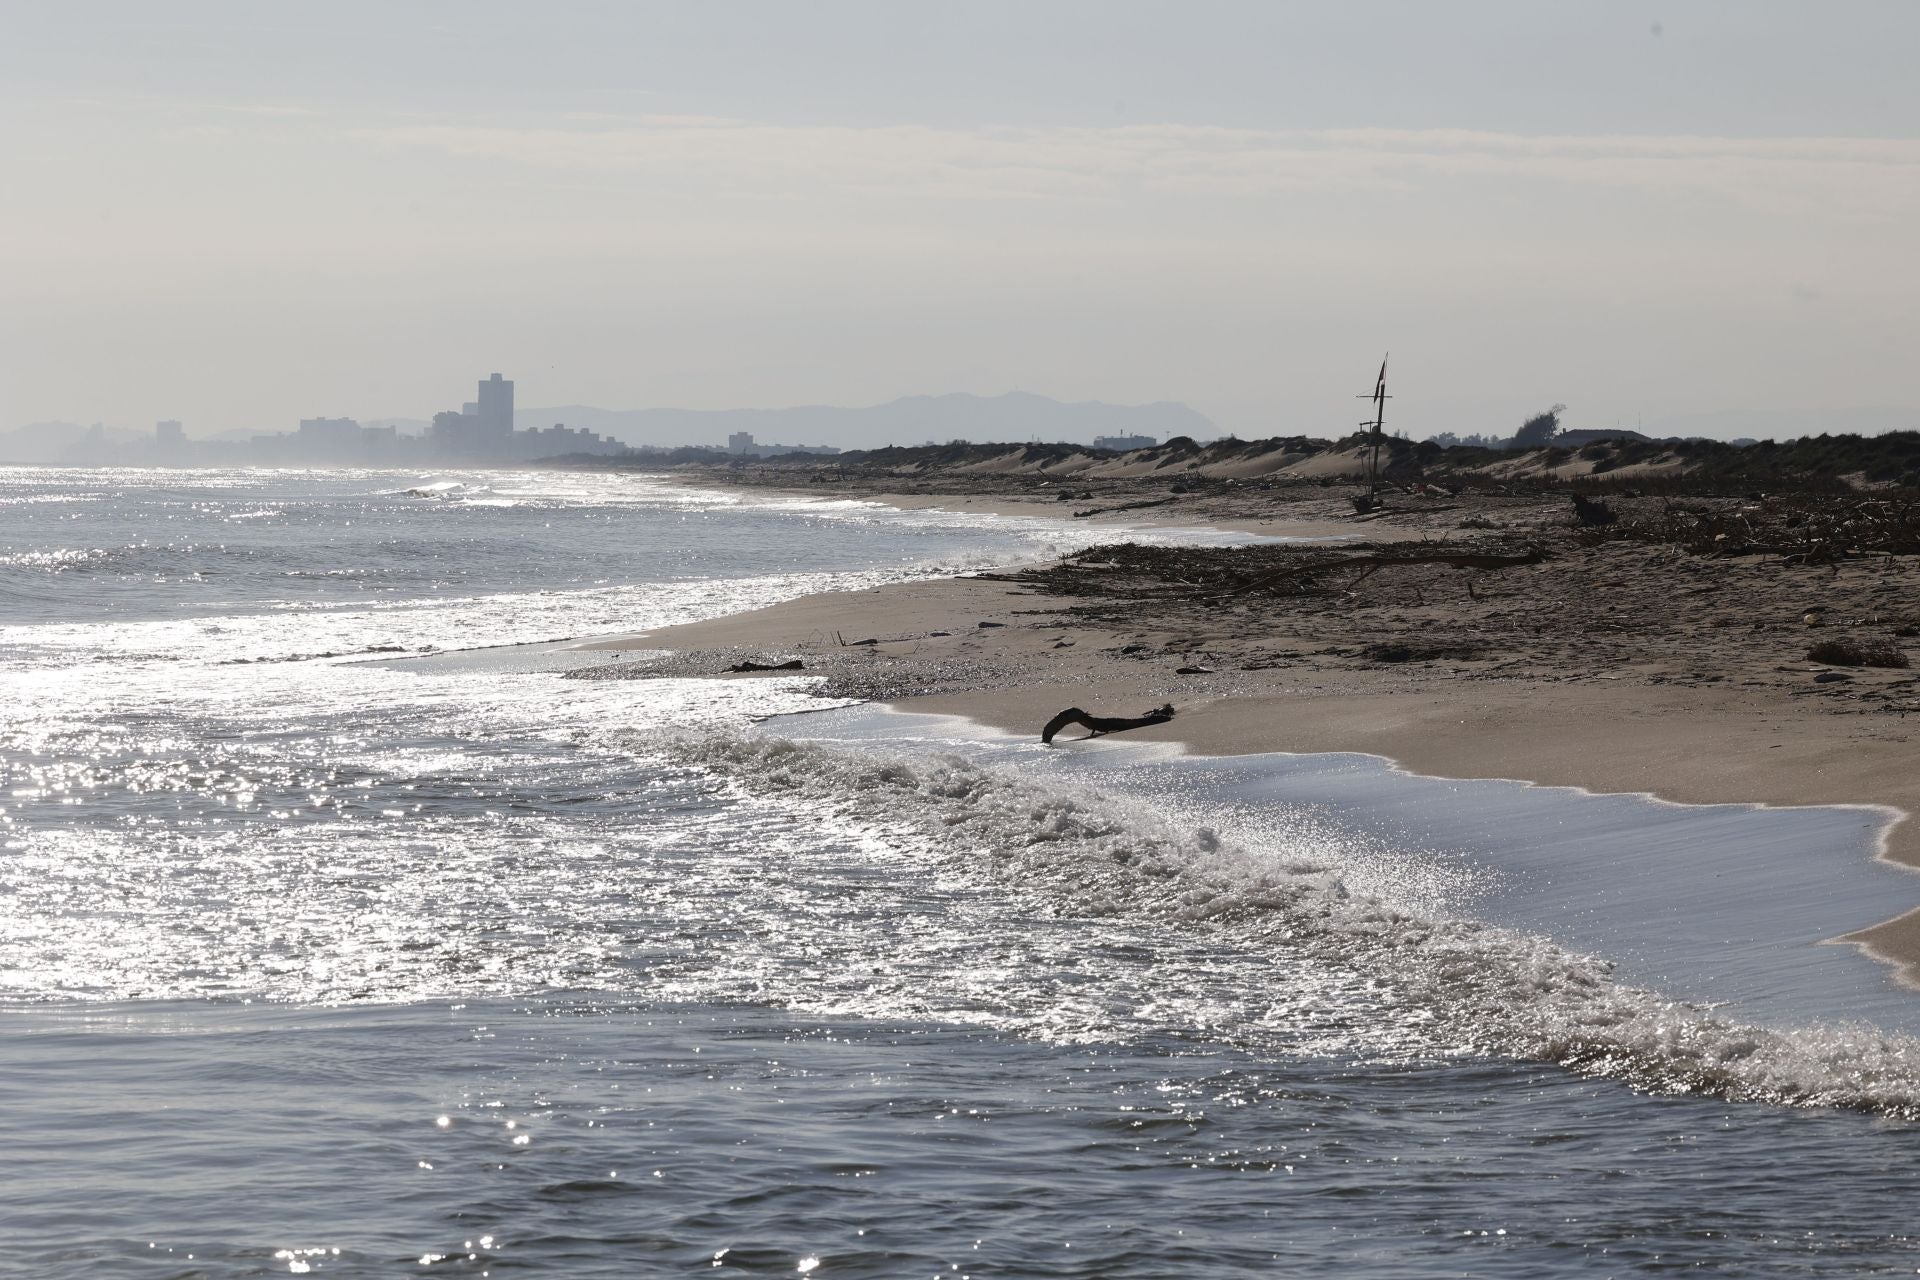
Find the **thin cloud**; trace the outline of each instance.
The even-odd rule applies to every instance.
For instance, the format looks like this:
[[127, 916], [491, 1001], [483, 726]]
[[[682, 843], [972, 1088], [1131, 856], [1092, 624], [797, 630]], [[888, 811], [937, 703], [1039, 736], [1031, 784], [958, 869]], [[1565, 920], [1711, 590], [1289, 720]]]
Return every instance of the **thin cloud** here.
[[252, 103], [229, 104], [215, 103], [197, 104], [197, 109], [216, 112], [274, 118], [316, 119], [324, 117], [327, 113], [319, 109], [293, 105]]
[[1264, 131], [1165, 124], [1091, 128], [957, 130], [910, 126], [855, 127], [778, 125], [706, 117], [648, 116], [596, 128], [412, 123], [356, 130], [354, 135], [370, 143], [546, 168], [670, 177], [744, 190], [794, 185], [911, 190], [958, 198], [1101, 196], [1129, 190], [1249, 194], [1410, 185], [1429, 179], [1496, 178], [1701, 192], [1783, 208], [1850, 198], [1864, 211], [1910, 211], [1920, 199], [1920, 140], [1852, 138], [1747, 138], [1696, 136], [1551, 136], [1448, 130]]

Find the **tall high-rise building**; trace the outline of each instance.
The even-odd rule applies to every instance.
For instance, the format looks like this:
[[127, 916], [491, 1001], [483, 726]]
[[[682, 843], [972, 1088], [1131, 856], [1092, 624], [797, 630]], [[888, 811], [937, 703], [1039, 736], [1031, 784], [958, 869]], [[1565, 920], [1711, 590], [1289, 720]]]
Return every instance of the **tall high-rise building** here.
[[489, 436], [506, 437], [514, 430], [514, 382], [504, 379], [496, 371], [489, 379], [479, 382], [475, 414], [484, 433]]
[[459, 412], [447, 411], [435, 415], [425, 441], [427, 456], [438, 459], [484, 463], [509, 463], [572, 453], [609, 455], [623, 452], [626, 446], [591, 431], [567, 428], [560, 423], [548, 428], [521, 430], [514, 429], [514, 383], [497, 373], [478, 383], [477, 400], [464, 405]]

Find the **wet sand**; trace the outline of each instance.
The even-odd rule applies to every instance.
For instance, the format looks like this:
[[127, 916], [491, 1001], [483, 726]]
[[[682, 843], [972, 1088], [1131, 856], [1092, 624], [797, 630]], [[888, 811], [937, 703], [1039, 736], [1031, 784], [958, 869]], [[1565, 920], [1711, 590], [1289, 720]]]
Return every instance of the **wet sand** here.
[[[1913, 598], [1917, 567], [1888, 562], [1786, 572], [1762, 563], [1693, 564], [1638, 548], [1557, 546], [1550, 561], [1490, 573], [1393, 567], [1339, 592], [1245, 604], [1208, 597], [1195, 604], [1121, 572], [1092, 599], [1056, 572], [910, 582], [861, 592], [818, 595], [723, 619], [587, 643], [617, 661], [575, 677], [720, 676], [733, 662], [801, 660], [829, 695], [878, 700], [913, 711], [957, 715], [1012, 733], [1035, 733], [1052, 713], [1073, 705], [1100, 716], [1133, 716], [1170, 701], [1179, 711], [1172, 723], [1129, 732], [1130, 739], [1179, 742], [1193, 754], [1367, 752], [1417, 773], [1649, 794], [1672, 802], [1874, 806], [1886, 814], [1882, 857], [1919, 871], [1920, 761], [1906, 713], [1920, 710], [1920, 679], [1909, 670], [1833, 669], [1808, 661], [1807, 601], [1824, 600], [1836, 625], [1869, 618], [1890, 597]], [[1848, 937], [1920, 987], [1920, 912]], [[1335, 531], [1381, 547], [1432, 534], [1429, 526], [1382, 531], [1296, 510], [1258, 530], [1312, 537]], [[1041, 502], [908, 497], [916, 505], [1058, 517]], [[1185, 580], [1210, 553], [1182, 548], [1152, 571]], [[1386, 636], [1413, 650], [1417, 660], [1385, 660], [1362, 640]], [[1166, 511], [1167, 524], [1193, 524], [1192, 513]]]

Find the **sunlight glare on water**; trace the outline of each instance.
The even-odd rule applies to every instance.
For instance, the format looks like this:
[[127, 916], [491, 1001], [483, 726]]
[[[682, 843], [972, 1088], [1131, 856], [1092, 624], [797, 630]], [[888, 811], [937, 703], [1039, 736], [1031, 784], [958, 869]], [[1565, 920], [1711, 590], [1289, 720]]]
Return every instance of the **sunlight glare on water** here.
[[[0, 1133], [15, 1172], [0, 1188], [0, 1274], [382, 1275], [444, 1270], [594, 1276], [690, 1268], [837, 1275], [1591, 1275], [1717, 1265], [1744, 1275], [1815, 1275], [1910, 1267], [1911, 1041], [1883, 1031], [1760, 1031], [1638, 986], [1525, 922], [1528, 863], [1466, 824], [1409, 836], [1431, 797], [1371, 824], [1350, 798], [1399, 785], [1322, 770], [1111, 757], [1110, 765], [958, 742], [851, 711], [750, 730], [765, 715], [819, 707], [804, 677], [741, 682], [559, 680], [582, 656], [538, 643], [706, 616], [815, 591], [1042, 555], [1086, 530], [785, 498], [769, 501], [609, 475], [0, 471], [0, 645], [10, 714], [0, 729], [0, 1018]], [[1620, 809], [1607, 831], [1652, 832], [1659, 825]], [[413, 660], [479, 644], [533, 646]]]

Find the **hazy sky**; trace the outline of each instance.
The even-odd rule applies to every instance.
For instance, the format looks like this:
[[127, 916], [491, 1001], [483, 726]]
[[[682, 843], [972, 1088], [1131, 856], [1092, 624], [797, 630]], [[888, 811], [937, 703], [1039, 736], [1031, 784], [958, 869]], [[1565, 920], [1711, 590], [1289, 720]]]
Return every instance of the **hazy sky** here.
[[1572, 425], [1611, 426], [1721, 410], [1920, 404], [1915, 295], [1920, 279], [1920, 4], [1912, 0], [1114, 3], [342, 2], [0, 2], [0, 427], [51, 417], [139, 426], [176, 416], [195, 431], [290, 428], [301, 415], [426, 415], [470, 397], [472, 380], [496, 368], [519, 382], [522, 404], [716, 407], [878, 402], [903, 393], [1024, 389], [1068, 399], [1183, 400], [1243, 435], [1346, 430], [1384, 349], [1394, 351], [1394, 422], [1410, 431], [1510, 429], [1530, 411], [1564, 400]]

